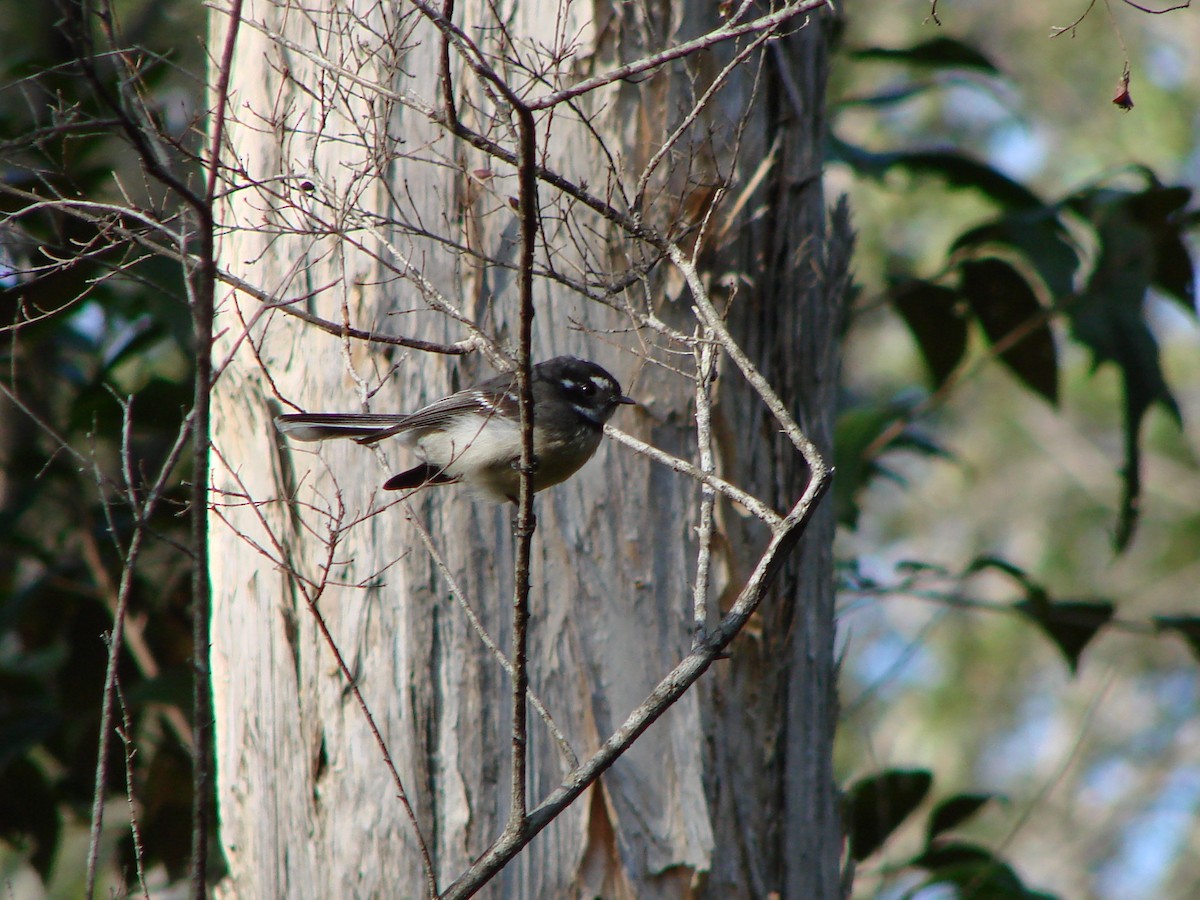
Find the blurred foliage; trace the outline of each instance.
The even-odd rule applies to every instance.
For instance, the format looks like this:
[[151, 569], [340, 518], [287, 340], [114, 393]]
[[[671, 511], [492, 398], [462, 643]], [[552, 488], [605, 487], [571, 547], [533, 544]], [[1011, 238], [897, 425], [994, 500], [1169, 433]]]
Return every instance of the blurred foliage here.
[[[846, 346], [844, 406], [837, 427], [838, 512], [845, 664], [841, 671], [845, 712], [837, 750], [837, 768], [849, 778], [850, 855], [857, 860], [856, 897], [1035, 896], [1029, 884], [1063, 897], [1194, 896], [1200, 888], [1195, 815], [1200, 809], [1200, 770], [1191, 751], [1200, 686], [1195, 584], [1200, 583], [1200, 337], [1196, 325], [1196, 186], [1200, 165], [1194, 125], [1200, 106], [1200, 22], [1194, 10], [1154, 17], [1119, 4], [1069, 9], [1025, 2], [1003, 5], [955, 2], [923, 7], [850, 3], [831, 87], [831, 187], [849, 192], [859, 231], [857, 275], [861, 288]], [[975, 807], [961, 834], [933, 844], [896, 778], [927, 770], [943, 791], [1008, 799]], [[1134, 108], [1126, 113], [1111, 103], [1127, 62]], [[1040, 35], [1090, 9], [1074, 31], [1042, 43]]]
[[[167, 489], [147, 521], [137, 522], [139, 505], [175, 446], [192, 399], [190, 322], [180, 266], [146, 251], [128, 236], [147, 232], [134, 220], [101, 208], [91, 217], [72, 216], [50, 205], [30, 206], [29, 195], [142, 207], [168, 223], [174, 216], [170, 195], [146, 179], [105, 98], [118, 96], [118, 70], [102, 60], [86, 78], [69, 25], [81, 7], [65, 7], [56, 16], [37, 5], [4, 1], [1, 16], [0, 158], [4, 190], [0, 192], [0, 381], [0, 792], [0, 838], [26, 858], [44, 882], [68, 896], [81, 895], [83, 858], [59, 858], [58, 848], [91, 820], [101, 700], [113, 614], [133, 529], [140, 524], [152, 535], [131, 575], [129, 612], [117, 679], [127, 714], [133, 785], [126, 786], [125, 745], [114, 740], [105, 785], [117, 838], [108, 879], [113, 885], [134, 872], [126, 795], [134, 795], [146, 864], [173, 879], [185, 874], [190, 845], [191, 637], [187, 502], [187, 454], [168, 478]], [[161, 128], [177, 142], [175, 165], [188, 171], [190, 113], [201, 85], [170, 60], [173, 23], [200, 33], [203, 16], [188, 3], [118, 3], [127, 41], [146, 47], [144, 76]], [[198, 46], [185, 62], [194, 72], [201, 63]]]
[[[954, 837], [952, 833], [971, 818], [993, 798], [985, 794], [959, 794], [940, 801], [930, 812], [924, 829], [925, 841], [919, 852], [902, 863], [911, 883], [904, 896], [918, 896], [925, 891], [936, 893], [950, 888], [955, 896], [985, 898], [989, 900], [1054, 900], [1053, 895], [1028, 888], [1009, 864], [987, 848]], [[867, 860], [881, 848], [891, 835], [923, 805], [933, 787], [934, 775], [930, 771], [890, 769], [861, 779], [848, 787], [843, 797], [843, 814], [850, 857], [857, 863]]]
[[1112, 362], [1121, 372], [1124, 396], [1124, 460], [1121, 470], [1124, 488], [1115, 540], [1122, 549], [1133, 536], [1140, 499], [1140, 437], [1142, 422], [1151, 405], [1159, 403], [1182, 425], [1180, 411], [1161, 371], [1158, 342], [1149, 323], [1151, 291], [1174, 300], [1189, 316], [1195, 313], [1195, 272], [1184, 236], [1200, 222], [1198, 215], [1185, 209], [1192, 196], [1188, 188], [1161, 186], [1152, 172], [1142, 169], [1136, 173], [1146, 184], [1138, 190], [1091, 186], [1053, 204], [1045, 203], [995, 169], [955, 152], [870, 154], [835, 140], [831, 159], [846, 163], [862, 176], [880, 177], [893, 168], [939, 177], [955, 189], [976, 190], [999, 208], [997, 217], [969, 227], [951, 243], [949, 259], [935, 282], [907, 273], [893, 273], [886, 296], [909, 327], [928, 366], [933, 388], [945, 388], [967, 356], [970, 322], [977, 322], [992, 352], [1029, 388], [1053, 404], [1057, 403], [1060, 361], [1051, 321], [1056, 313], [1070, 322], [1073, 339], [1091, 350], [1094, 366]]

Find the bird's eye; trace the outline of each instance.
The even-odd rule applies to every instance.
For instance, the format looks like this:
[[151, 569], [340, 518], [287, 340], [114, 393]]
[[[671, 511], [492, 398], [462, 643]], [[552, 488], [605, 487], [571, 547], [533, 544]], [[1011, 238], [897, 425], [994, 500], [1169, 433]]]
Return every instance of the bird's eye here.
[[562, 381], [562, 386], [565, 392], [581, 396], [585, 398], [590, 397], [596, 392], [596, 386], [589, 381], [579, 382], [570, 379]]

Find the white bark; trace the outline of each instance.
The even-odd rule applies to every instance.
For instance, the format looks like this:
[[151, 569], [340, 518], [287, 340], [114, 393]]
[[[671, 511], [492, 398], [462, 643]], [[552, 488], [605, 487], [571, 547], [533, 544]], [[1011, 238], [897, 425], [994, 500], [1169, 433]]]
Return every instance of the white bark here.
[[[508, 808], [509, 680], [476, 635], [408, 517], [418, 517], [488, 632], [507, 653], [512, 589], [511, 510], [477, 504], [455, 488], [427, 490], [404, 504], [378, 486], [409, 461], [399, 446], [282, 445], [270, 420], [293, 404], [306, 410], [407, 410], [492, 372], [481, 356], [442, 357], [337, 338], [234, 292], [220, 305], [216, 359], [225, 362], [214, 397], [213, 662], [221, 838], [231, 872], [224, 893], [242, 897], [420, 896], [424, 878], [416, 840], [377, 747], [303, 595], [322, 583], [317, 604], [393, 756], [444, 887], [502, 831]], [[233, 73], [229, 143], [238, 170], [222, 212], [221, 265], [249, 283], [328, 320], [441, 342], [471, 339], [472, 330], [428, 304], [431, 287], [503, 345], [515, 332], [515, 275], [417, 233], [419, 228], [499, 261], [514, 260], [518, 222], [506, 199], [516, 191], [512, 169], [454, 141], [409, 101], [438, 109], [438, 32], [404, 6], [369, 2], [289, 4], [250, 0]], [[828, 755], [833, 716], [829, 525], [826, 520], [791, 570], [767, 619], [785, 630], [739, 639], [732, 659], [658, 721], [581, 801], [535, 839], [490, 888], [492, 896], [680, 897], [708, 882], [709, 896], [762, 896], [760, 887], [806, 897], [833, 895], [837, 861]], [[689, 647], [698, 491], [693, 483], [608, 443], [578, 477], [538, 497], [529, 681], [580, 756], [597, 747]], [[691, 381], [641, 359], [672, 359], [654, 333], [627, 334], [629, 319], [544, 278], [536, 280], [535, 359], [570, 351], [603, 363], [644, 406], [621, 412], [616, 425], [683, 458], [695, 458]], [[808, 424], [827, 447], [836, 324], [825, 283], [803, 275], [795, 306], [738, 321], [747, 288], [735, 298], [733, 323], [772, 376], [787, 375]], [[658, 32], [658, 45], [701, 32], [700, 22], [636, 20], [633, 6], [508, 4], [509, 53], [529, 59], [540, 47], [575, 45], [564, 82], [636, 55], [635, 36]], [[688, 96], [685, 79], [615, 85], [578, 101], [610, 144], [619, 176], [631, 183]], [[793, 456], [772, 439], [761, 406], [742, 393], [721, 421], [737, 436], [723, 448], [726, 478], [754, 482], [778, 509], [796, 500], [804, 483]], [[628, 243], [577, 207], [565, 218], [558, 193], [542, 185], [544, 262], [570, 277], [623, 273]], [[539, 120], [544, 164], [604, 195], [612, 190], [594, 136], [562, 108]], [[679, 145], [694, 166], [673, 162], [660, 203], [710, 177], [747, 178], [767, 143], [764, 111], [751, 121], [749, 161], [731, 161], [732, 133]], [[783, 227], [767, 236], [801, 275], [822, 259], [820, 183], [792, 202], [785, 219], [813, 236], [807, 256]], [[556, 787], [567, 769], [544, 724], [530, 724], [531, 803]], [[738, 565], [751, 566], [764, 536], [727, 510], [723, 521], [732, 552], [716, 592], [738, 590]], [[704, 115], [710, 129], [726, 128], [750, 98], [749, 72]], [[758, 230], [719, 252], [750, 273], [762, 266]], [[795, 170], [819, 167], [812, 121], [797, 121]], [[475, 2], [455, 15], [469, 37], [483, 42], [489, 7]], [[464, 123], [511, 147], [508, 132], [461, 103]], [[661, 319], [691, 331], [685, 299], [655, 308]], [[491, 105], [458, 64], [455, 83], [483, 110]], [[821, 65], [815, 38], [790, 45]], [[695, 65], [709, 79], [724, 49]], [[805, 86], [819, 111], [820, 80]], [[665, 229], [669, 208], [651, 215]], [[817, 875], [788, 871], [798, 861]]]

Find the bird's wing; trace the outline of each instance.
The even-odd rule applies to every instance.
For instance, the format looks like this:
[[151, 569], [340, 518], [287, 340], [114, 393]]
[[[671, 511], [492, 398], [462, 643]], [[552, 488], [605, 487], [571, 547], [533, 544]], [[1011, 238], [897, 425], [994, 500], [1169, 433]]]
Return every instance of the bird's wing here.
[[404, 432], [423, 432], [439, 430], [470, 413], [485, 419], [494, 415], [516, 418], [520, 415], [512, 375], [498, 376], [434, 402], [410, 414], [371, 414], [337, 413], [287, 414], [276, 418], [277, 429], [291, 438], [302, 441], [316, 441], [334, 438], [352, 438], [363, 444], [370, 444]]
[[436, 401], [367, 437], [359, 439], [361, 443], [372, 443], [403, 432], [424, 432], [442, 430], [450, 425], [461, 421], [465, 415], [474, 415], [484, 419], [494, 416], [505, 418], [517, 418], [519, 414], [518, 400], [512, 388], [512, 376], [500, 376]]

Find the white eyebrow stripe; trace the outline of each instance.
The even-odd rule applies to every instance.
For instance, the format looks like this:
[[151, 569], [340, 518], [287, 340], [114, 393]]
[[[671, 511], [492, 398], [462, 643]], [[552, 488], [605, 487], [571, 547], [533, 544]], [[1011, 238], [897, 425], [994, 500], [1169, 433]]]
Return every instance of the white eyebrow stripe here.
[[610, 386], [610, 381], [602, 375], [590, 375], [590, 381], [594, 384], [597, 389], [602, 390], [608, 389]]

